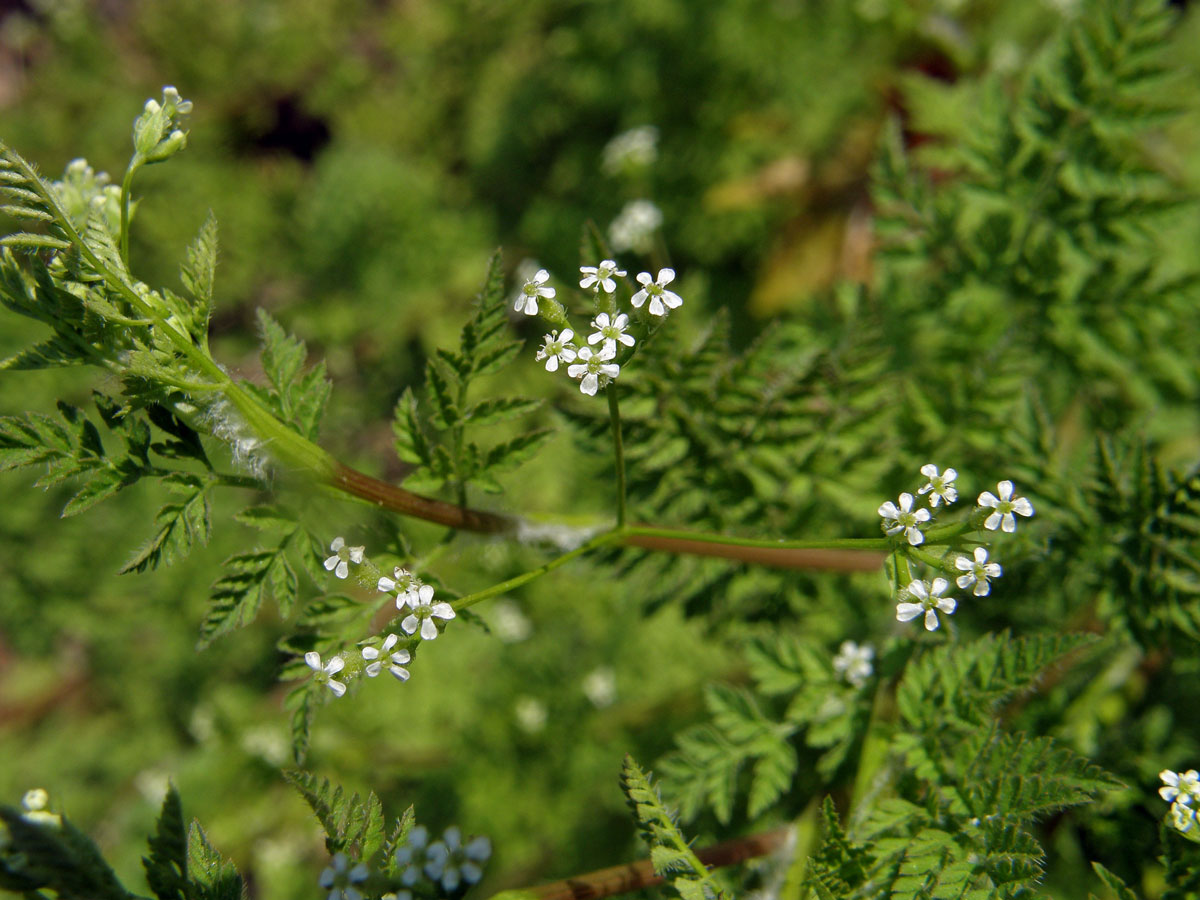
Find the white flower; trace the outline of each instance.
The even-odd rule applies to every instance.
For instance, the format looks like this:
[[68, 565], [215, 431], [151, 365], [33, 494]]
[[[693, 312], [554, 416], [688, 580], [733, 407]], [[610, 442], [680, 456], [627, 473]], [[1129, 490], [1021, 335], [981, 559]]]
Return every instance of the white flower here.
[[924, 542], [924, 536], [918, 527], [920, 523], [928, 521], [931, 517], [929, 510], [925, 509], [912, 510], [914, 497], [908, 493], [902, 493], [899, 497], [899, 507], [890, 501], [883, 503], [878, 510], [878, 514], [883, 518], [886, 534], [891, 535], [904, 531], [909, 544], [915, 546]]
[[[384, 661], [381, 656], [388, 654], [399, 640], [399, 636], [393, 633], [388, 635], [380, 649], [373, 646], [364, 647], [361, 652], [363, 658], [369, 662], [364, 671], [368, 677], [374, 678], [381, 672]], [[411, 662], [411, 655], [407, 649], [402, 649], [391, 653], [389, 670], [393, 676], [402, 682], [408, 680], [410, 674], [404, 666]]]
[[577, 356], [576, 348], [571, 344], [575, 333], [570, 329], [564, 329], [560, 336], [556, 330], [544, 336], [544, 343], [535, 356], [538, 361], [546, 360], [545, 367], [548, 372], [556, 372], [560, 362], [567, 363], [573, 362]]
[[580, 271], [583, 276], [580, 281], [580, 287], [585, 289], [595, 286], [597, 290], [602, 289], [607, 293], [613, 293], [616, 289], [615, 277], [624, 277], [626, 272], [618, 269], [617, 263], [612, 260], [603, 260], [597, 267], [581, 266]]
[[455, 825], [445, 829], [442, 839], [429, 846], [426, 857], [425, 874], [434, 881], [441, 881], [442, 888], [447, 892], [455, 892], [462, 883], [473, 884], [482, 879], [482, 864], [490, 857], [491, 849], [490, 841], [485, 837], [476, 837], [463, 846], [461, 832]]
[[422, 585], [417, 596], [409, 595], [409, 602], [413, 612], [401, 622], [401, 627], [407, 634], [414, 634], [419, 628], [422, 639], [433, 640], [439, 635], [434, 617], [446, 620], [455, 618], [455, 611], [449, 603], [445, 602], [432, 603], [433, 589], [427, 585]]
[[597, 708], [604, 708], [610, 706], [616, 698], [616, 682], [614, 670], [608, 666], [601, 666], [588, 674], [584, 679], [582, 685], [583, 692], [590, 702]]
[[363, 894], [352, 886], [366, 881], [370, 874], [368, 867], [361, 862], [351, 868], [346, 854], [339, 852], [333, 858], [330, 866], [323, 871], [319, 879], [319, 886], [330, 891], [326, 900], [363, 900]]
[[377, 583], [378, 591], [385, 592], [397, 591], [396, 606], [400, 611], [407, 605], [415, 607], [418, 601], [423, 598], [425, 602], [430, 602], [434, 595], [434, 589], [424, 583], [405, 568], [398, 567], [394, 569], [394, 578], [380, 577]]
[[932, 585], [922, 580], [913, 580], [906, 589], [906, 595], [915, 598], [921, 602], [898, 602], [896, 618], [902, 622], [908, 622], [924, 612], [924, 626], [929, 631], [934, 631], [939, 627], [938, 610], [948, 615], [955, 611], [956, 601], [952, 598], [942, 597], [943, 592], [950, 586], [946, 579], [938, 577], [933, 580]]
[[536, 734], [544, 729], [548, 718], [548, 713], [545, 705], [535, 698], [527, 695], [518, 698], [514, 706], [514, 713], [518, 726], [524, 731], [530, 734]]
[[514, 307], [517, 312], [524, 312], [530, 316], [538, 314], [538, 298], [555, 298], [556, 290], [552, 287], [544, 286], [550, 275], [546, 269], [539, 269], [530, 280], [526, 281], [516, 299]]
[[27, 821], [42, 825], [56, 827], [61, 826], [62, 822], [61, 815], [46, 810], [49, 803], [49, 794], [45, 789], [35, 788], [26, 792], [21, 800], [23, 809], [22, 818]]
[[644, 125], [632, 128], [613, 137], [603, 149], [602, 169], [609, 174], [618, 174], [627, 169], [637, 170], [653, 164], [657, 154], [658, 129], [652, 125]]
[[1164, 786], [1159, 789], [1160, 796], [1168, 802], [1176, 802], [1189, 805], [1193, 799], [1200, 798], [1200, 774], [1195, 770], [1189, 770], [1183, 773], [1176, 773], [1169, 770], [1165, 770], [1160, 773], [1160, 779], [1164, 782]]
[[640, 199], [627, 203], [609, 226], [609, 238], [612, 249], [618, 252], [633, 250], [645, 253], [651, 248], [651, 240], [655, 232], [662, 224], [663, 214], [655, 204], [648, 200]]
[[874, 648], [868, 644], [860, 646], [852, 641], [844, 641], [832, 662], [834, 670], [845, 678], [848, 683], [855, 687], [861, 687], [872, 674], [873, 670], [872, 660], [874, 655]]
[[974, 584], [974, 596], [987, 596], [990, 591], [989, 579], [1000, 577], [1003, 571], [999, 564], [988, 562], [988, 551], [981, 546], [974, 549], [974, 561], [964, 556], [959, 556], [955, 561], [955, 568], [967, 573], [956, 578], [956, 583], [959, 588], [964, 590]]
[[602, 312], [598, 314], [591, 324], [597, 330], [588, 337], [588, 343], [593, 345], [603, 341], [603, 346], [605, 350], [612, 348], [615, 354], [617, 341], [626, 346], [634, 346], [635, 340], [633, 336], [624, 332], [629, 323], [629, 317], [623, 313], [617, 315], [615, 319], [611, 319], [607, 313]]
[[397, 849], [395, 853], [395, 859], [398, 866], [404, 867], [401, 876], [401, 883], [408, 887], [412, 887], [421, 879], [428, 838], [428, 829], [424, 826], [416, 826], [410, 832], [406, 843]]
[[338, 579], [344, 579], [348, 578], [348, 567], [347, 560], [359, 564], [363, 562], [365, 546], [352, 547], [346, 548], [344, 538], [338, 535], [331, 544], [330, 549], [334, 554], [324, 560], [324, 568], [328, 571], [332, 571]]
[[568, 375], [573, 378], [581, 378], [580, 392], [593, 397], [599, 388], [599, 376], [602, 374], [615, 379], [619, 373], [619, 365], [607, 362], [615, 357], [615, 346], [606, 346], [597, 354], [589, 347], [584, 347], [579, 350], [578, 359], [582, 361], [568, 367]]
[[334, 656], [323, 667], [319, 654], [315, 651], [308, 651], [304, 658], [307, 665], [317, 673], [316, 680], [320, 683], [326, 683], [337, 698], [344, 695], [347, 689], [345, 683], [333, 679], [332, 676], [340, 672], [345, 667], [345, 660], [340, 656]]
[[928, 478], [929, 482], [917, 491], [921, 495], [932, 492], [930, 499], [930, 505], [936, 508], [943, 499], [949, 505], [956, 501], [958, 494], [953, 484], [957, 476], [956, 470], [952, 468], [946, 469], [944, 473], [939, 474], [939, 470], [937, 466], [931, 463], [923, 466], [919, 471]]
[[674, 309], [682, 305], [682, 298], [674, 292], [664, 289], [675, 279], [675, 271], [670, 268], [659, 269], [657, 280], [651, 278], [650, 273], [646, 272], [639, 273], [635, 278], [643, 287], [631, 297], [631, 303], [636, 308], [640, 308], [649, 298], [650, 302], [648, 309], [651, 314], [657, 316], [666, 316], [667, 308]]
[[1022, 497], [1013, 498], [1014, 488], [1012, 481], [1005, 480], [998, 483], [998, 497], [986, 491], [978, 496], [978, 506], [995, 509], [993, 513], [989, 515], [984, 524], [985, 529], [993, 531], [1000, 527], [1006, 533], [1013, 533], [1016, 528], [1015, 513], [1028, 518], [1034, 514], [1034, 510], [1029, 500]]

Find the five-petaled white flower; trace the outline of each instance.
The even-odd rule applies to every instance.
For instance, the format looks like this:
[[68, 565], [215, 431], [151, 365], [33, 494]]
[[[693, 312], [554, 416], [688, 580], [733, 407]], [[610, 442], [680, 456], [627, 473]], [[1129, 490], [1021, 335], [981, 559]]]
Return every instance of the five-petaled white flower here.
[[580, 281], [580, 287], [585, 289], [595, 286], [597, 290], [603, 289], [605, 293], [613, 293], [616, 289], [615, 277], [624, 277], [626, 272], [619, 269], [616, 262], [612, 260], [603, 260], [597, 267], [581, 266], [580, 271], [583, 276]]
[[401, 622], [401, 628], [408, 634], [414, 634], [419, 628], [422, 639], [433, 640], [437, 638], [438, 632], [434, 617], [447, 620], [455, 618], [455, 611], [449, 603], [442, 601], [432, 604], [433, 590], [426, 584], [423, 588], [429, 588], [428, 593], [423, 589], [416, 598], [410, 597], [409, 602], [413, 612]]
[[[399, 636], [393, 633], [387, 636], [381, 647], [368, 646], [361, 650], [362, 657], [368, 661], [364, 671], [367, 676], [373, 678], [379, 674], [385, 661], [381, 657], [389, 653], [399, 640]], [[392, 675], [402, 682], [408, 680], [410, 673], [404, 666], [411, 662], [411, 656], [407, 648], [390, 653], [390, 661], [389, 670]]]
[[394, 578], [380, 577], [377, 584], [378, 591], [385, 592], [397, 591], [396, 603], [397, 609], [403, 609], [406, 604], [415, 607], [419, 599], [427, 603], [431, 601], [434, 595], [433, 587], [424, 583], [406, 569], [401, 567], [394, 567]]
[[910, 493], [902, 493], [899, 497], [899, 507], [890, 501], [883, 503], [878, 510], [878, 514], [883, 518], [886, 534], [891, 535], [904, 531], [909, 544], [915, 546], [921, 544], [925, 539], [919, 527], [920, 523], [927, 521], [932, 517], [928, 509], [912, 509], [914, 498]]
[[328, 571], [332, 571], [338, 579], [344, 579], [348, 578], [348, 565], [347, 560], [356, 564], [362, 563], [365, 550], [365, 546], [351, 547], [346, 547], [344, 537], [338, 536], [331, 542], [330, 549], [334, 553], [324, 560], [324, 568]]
[[594, 397], [599, 387], [599, 376], [602, 374], [615, 379], [619, 373], [619, 365], [608, 362], [615, 358], [615, 344], [612, 346], [605, 345], [597, 354], [589, 347], [584, 347], [579, 350], [578, 358], [580, 361], [568, 367], [568, 375], [573, 378], [581, 378], [580, 392]]
[[544, 286], [550, 277], [547, 269], [539, 269], [530, 280], [525, 282], [515, 302], [514, 307], [517, 312], [524, 312], [530, 316], [538, 314], [538, 298], [555, 298], [556, 290], [552, 287]]
[[911, 582], [906, 589], [907, 596], [914, 598], [919, 602], [902, 601], [897, 604], [897, 619], [902, 622], [908, 622], [924, 612], [924, 626], [929, 631], [935, 631], [940, 625], [937, 615], [938, 610], [948, 615], [954, 613], [956, 606], [956, 599], [941, 596], [950, 585], [946, 579], [938, 577], [933, 580], [932, 585], [928, 582], [919, 579]]
[[1200, 774], [1195, 770], [1189, 770], [1183, 773], [1177, 773], [1170, 770], [1163, 770], [1158, 777], [1165, 783], [1159, 790], [1160, 796], [1168, 802], [1176, 802], [1189, 805], [1195, 799], [1200, 798]]
[[319, 879], [319, 886], [330, 891], [326, 900], [363, 900], [363, 894], [352, 885], [364, 883], [371, 873], [365, 864], [359, 863], [351, 867], [349, 860], [345, 853], [339, 852], [332, 857], [331, 865], [324, 870]]
[[854, 641], [844, 641], [840, 646], [838, 654], [834, 657], [832, 664], [835, 671], [854, 687], [861, 687], [872, 674], [873, 670], [872, 660], [874, 655], [874, 648], [868, 644], [860, 646]]
[[932, 507], [937, 507], [943, 499], [948, 505], [955, 502], [958, 496], [957, 489], [952, 485], [958, 474], [955, 469], [949, 468], [940, 474], [937, 466], [931, 463], [923, 466], [919, 471], [929, 479], [928, 483], [917, 491], [921, 495], [932, 492], [929, 502]]
[[398, 866], [403, 867], [401, 875], [401, 883], [409, 887], [416, 885], [421, 879], [423, 867], [427, 850], [428, 836], [428, 829], [424, 826], [416, 826], [410, 831], [407, 841], [395, 851], [395, 860]]
[[560, 362], [567, 363], [573, 362], [577, 356], [577, 351], [571, 342], [574, 337], [574, 332], [569, 328], [562, 331], [561, 336], [556, 330], [544, 336], [544, 343], [535, 356], [538, 361], [546, 360], [545, 367], [548, 372], [556, 372]]
[[999, 578], [1002, 574], [1002, 568], [998, 563], [988, 563], [988, 551], [981, 546], [974, 549], [974, 561], [962, 555], [955, 559], [955, 567], [966, 573], [956, 578], [956, 583], [959, 588], [964, 590], [974, 584], [974, 596], [987, 596], [990, 591], [989, 578]]
[[1014, 497], [1014, 487], [1011, 481], [1006, 480], [998, 483], [998, 497], [987, 491], [980, 494], [978, 498], [978, 506], [987, 508], [991, 508], [995, 511], [988, 516], [984, 524], [985, 529], [994, 531], [999, 528], [1007, 533], [1013, 533], [1016, 528], [1014, 513], [1027, 517], [1034, 515], [1034, 509], [1028, 499], [1021, 497]]
[[597, 330], [588, 337], [588, 343], [593, 345], [603, 341], [603, 349], [611, 348], [615, 354], [617, 341], [626, 346], [634, 346], [635, 340], [633, 336], [624, 332], [629, 323], [629, 318], [626, 314], [622, 313], [611, 319], [607, 313], [601, 312], [596, 317], [591, 324]]
[[345, 660], [340, 656], [334, 656], [323, 667], [319, 654], [315, 651], [310, 651], [305, 654], [304, 658], [307, 665], [316, 672], [316, 680], [320, 683], [325, 683], [337, 698], [344, 695], [347, 689], [346, 684], [340, 681], [335, 680], [331, 677], [342, 671], [345, 665]]
[[636, 308], [640, 308], [649, 298], [650, 302], [648, 309], [651, 314], [657, 316], [666, 316], [667, 308], [674, 309], [679, 307], [682, 303], [682, 297], [664, 288], [674, 280], [675, 272], [670, 268], [659, 269], [657, 280], [652, 279], [650, 273], [646, 272], [639, 273], [635, 278], [643, 287], [632, 296], [631, 303]]
[[448, 892], [456, 891], [462, 883], [474, 884], [482, 878], [482, 865], [491, 855], [491, 844], [487, 837], [480, 836], [472, 838], [466, 845], [462, 844], [461, 832], [455, 825], [445, 829], [442, 839], [430, 845], [427, 851], [427, 861], [423, 872], [435, 882], [440, 880], [443, 889]]

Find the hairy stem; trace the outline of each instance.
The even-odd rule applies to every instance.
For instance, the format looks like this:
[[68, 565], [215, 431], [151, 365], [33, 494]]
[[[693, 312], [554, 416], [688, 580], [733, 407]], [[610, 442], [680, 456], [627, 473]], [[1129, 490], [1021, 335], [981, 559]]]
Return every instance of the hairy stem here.
[[136, 155], [130, 162], [125, 173], [122, 183], [120, 203], [120, 221], [119, 250], [121, 259], [127, 268], [129, 267], [129, 246], [130, 212], [131, 191], [132, 179], [139, 159]]

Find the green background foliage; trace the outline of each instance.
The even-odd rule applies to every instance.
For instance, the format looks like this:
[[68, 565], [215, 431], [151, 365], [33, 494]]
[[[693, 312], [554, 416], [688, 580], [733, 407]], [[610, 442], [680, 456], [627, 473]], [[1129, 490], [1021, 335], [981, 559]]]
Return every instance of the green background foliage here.
[[[1070, 899], [1101, 890], [1093, 858], [1148, 896], [1160, 895], [1158, 769], [1196, 766], [1197, 506], [1200, 225], [1200, 13], [1109, 22], [1086, 4], [972, 0], [529, 2], [137, 2], [112, 8], [62, 0], [0, 17], [0, 136], [53, 178], [77, 155], [120, 179], [134, 113], [166, 83], [196, 103], [187, 151], [140, 174], [131, 256], [138, 278], [179, 291], [178, 262], [211, 211], [221, 233], [211, 332], [214, 355], [231, 371], [275, 390], [282, 414], [311, 432], [319, 411], [287, 409], [287, 385], [300, 367], [334, 383], [318, 439], [341, 460], [392, 481], [408, 474], [420, 453], [395, 458], [391, 420], [398, 402], [436, 410], [437, 347], [454, 350], [496, 246], [511, 278], [522, 258], [536, 259], [569, 286], [587, 221], [604, 229], [630, 198], [651, 197], [665, 213], [661, 247], [626, 267], [649, 268], [668, 249], [687, 302], [647, 344], [621, 382], [634, 518], [762, 537], [876, 536], [878, 502], [912, 486], [922, 462], [957, 466], [967, 499], [1009, 476], [1033, 497], [1040, 517], [997, 545], [1007, 574], [986, 602], [965, 599], [955, 620], [964, 635], [1098, 632], [1096, 643], [965, 644], [953, 659], [931, 654], [906, 674], [896, 702], [914, 730], [963, 729], [980, 755], [1035, 761], [1052, 735], [1076, 783], [1011, 810], [1011, 853], [988, 871], [1017, 880], [1039, 870], [1024, 829], [1047, 851], [1045, 892]], [[845, 802], [866, 723], [825, 662], [841, 639], [876, 640], [882, 673], [899, 673], [915, 628], [886, 640], [893, 614], [885, 577], [801, 574], [625, 551], [565, 568], [477, 611], [491, 630], [462, 627], [425, 649], [407, 685], [367, 683], [352, 701], [321, 709], [307, 765], [352, 792], [374, 791], [391, 817], [413, 804], [422, 823], [490, 835], [497, 850], [482, 893], [611, 865], [643, 853], [616, 780], [626, 753], [655, 770], [689, 837], [726, 836], [799, 817], [828, 785]], [[142, 482], [78, 517], [77, 483], [28, 489], [35, 476], [20, 471], [0, 479], [0, 798], [44, 785], [134, 887], [169, 777], [215, 847], [235, 861], [259, 898], [309, 893], [327, 856], [315, 818], [283, 777], [290, 737], [277, 646], [292, 611], [266, 604], [251, 628], [201, 631], [221, 561], [279, 544], [261, 517], [229, 518], [252, 497], [211, 492], [212, 539], [172, 566], [133, 576], [163, 501], [191, 498]], [[612, 513], [605, 407], [542, 371], [529, 352], [503, 373], [475, 373], [471, 397], [533, 397], [524, 421], [557, 432], [531, 464], [470, 485], [471, 502], [586, 523]], [[472, 538], [433, 550], [441, 530], [308, 496], [299, 553], [319, 553], [337, 533], [353, 544], [422, 546], [439, 578], [463, 594], [542, 563], [541, 549]], [[871, 824], [878, 856], [841, 842], [829, 816], [814, 876], [834, 897], [875, 865], [895, 865], [895, 890], [912, 893], [914, 872], [964, 865], [953, 850], [907, 842], [934, 827], [919, 777], [944, 760], [917, 739], [901, 749], [915, 773]], [[0, 415], [53, 414], [60, 398], [95, 419], [92, 376], [57, 370], [0, 374]], [[644, 172], [614, 176], [600, 164], [608, 140], [643, 123], [659, 128], [659, 161]], [[4, 313], [0, 359], [46, 337], [38, 324]], [[282, 328], [305, 341], [275, 359], [258, 357], [257, 334]], [[593, 704], [582, 688], [589, 673], [612, 669], [616, 702]], [[88, 459], [64, 463], [101, 469], [97, 491], [118, 490], [127, 474]], [[103, 432], [104, 447], [126, 446], [136, 469], [141, 436]], [[478, 429], [487, 448], [520, 433], [504, 421]], [[953, 758], [959, 777], [985, 790], [988, 778]], [[542, 328], [510, 316], [516, 337], [536, 341]], [[938, 683], [940, 661], [965, 676], [958, 688]], [[1028, 740], [986, 730], [995, 716]], [[206, 531], [202, 509], [190, 507], [189, 528]], [[431, 491], [448, 473], [420, 471]], [[1063, 811], [1095, 789], [1100, 802]]]

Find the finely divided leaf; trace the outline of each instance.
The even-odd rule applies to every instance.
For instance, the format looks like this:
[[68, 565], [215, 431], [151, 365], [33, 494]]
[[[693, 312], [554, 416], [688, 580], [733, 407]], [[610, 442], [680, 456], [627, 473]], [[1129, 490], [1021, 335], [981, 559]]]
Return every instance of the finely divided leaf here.
[[155, 834], [149, 838], [150, 855], [142, 860], [149, 886], [160, 900], [188, 900], [187, 837], [179, 794], [173, 785], [169, 785], [156, 826]]

